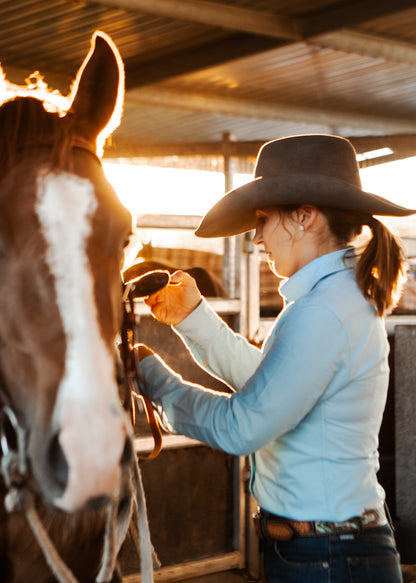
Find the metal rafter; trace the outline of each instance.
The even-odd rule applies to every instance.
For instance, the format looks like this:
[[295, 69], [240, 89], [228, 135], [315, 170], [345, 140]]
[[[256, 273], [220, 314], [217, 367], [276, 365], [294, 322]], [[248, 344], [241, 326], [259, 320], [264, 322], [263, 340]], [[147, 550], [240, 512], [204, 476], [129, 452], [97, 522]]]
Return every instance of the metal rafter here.
[[329, 7], [300, 19], [299, 23], [302, 35], [308, 38], [342, 28], [353, 27], [361, 23], [370, 21], [376, 18], [383, 17], [414, 7], [414, 0], [357, 0], [344, 2], [340, 5]]
[[[178, 156], [187, 157], [199, 156], [208, 157], [222, 157], [226, 154], [231, 157], [250, 159], [254, 162], [263, 141], [257, 140], [253, 141], [228, 141], [192, 143], [179, 143], [147, 144], [118, 142], [105, 148], [105, 159], [122, 158], [157, 158]], [[416, 155], [416, 135], [399, 134], [387, 136], [375, 136], [349, 137], [358, 154], [367, 152], [381, 148], [389, 147], [394, 153], [371, 159], [364, 159], [359, 162], [361, 168], [410, 157]]]
[[[414, 6], [414, 0], [383, 1], [363, 0], [326, 9], [298, 20], [277, 17], [275, 14], [262, 12], [200, 0], [129, 0], [99, 0], [99, 2], [132, 10], [140, 10], [173, 18], [181, 18], [209, 25], [215, 25], [234, 30], [236, 34], [212, 43], [198, 47], [192, 52], [170, 54], [165, 58], [152, 61], [138, 66], [131, 62], [126, 63], [128, 89], [154, 83], [254, 54], [274, 49], [303, 39], [310, 43], [325, 46], [337, 50], [366, 54], [373, 58], [383, 58], [413, 65], [416, 61], [416, 47], [410, 43], [344, 28], [378, 17], [397, 12]], [[250, 35], [245, 24], [247, 17], [250, 21]], [[270, 25], [264, 26], [266, 20]]]
[[192, 51], [174, 52], [160, 59], [148, 61], [140, 65], [136, 65], [129, 60], [125, 61], [126, 77], [126, 90], [132, 89], [162, 81], [199, 70], [223, 64], [225, 54], [227, 61], [274, 49], [285, 44], [284, 41], [273, 38], [261, 37], [245, 34], [235, 34], [220, 40], [194, 48]]
[[364, 129], [370, 131], [383, 131], [387, 133], [405, 133], [416, 132], [416, 119], [401, 118], [332, 110], [305, 106], [294, 106], [283, 103], [269, 103], [231, 98], [224, 98], [219, 96], [169, 90], [155, 89], [145, 87], [127, 92], [128, 103], [155, 106], [166, 108], [205, 112], [240, 117], [273, 120], [299, 121], [304, 123], [319, 124], [335, 127], [344, 127]]
[[296, 40], [301, 38], [297, 22], [287, 17], [220, 3], [207, 0], [94, 0], [94, 3], [132, 11], [161, 16], [169, 18], [200, 23], [206, 25], [259, 35]]
[[330, 126], [363, 128], [369, 131], [384, 131], [388, 133], [407, 133], [416, 130], [415, 122], [412, 120], [303, 107], [292, 107], [286, 104], [273, 104], [241, 101], [235, 99], [176, 92], [152, 89], [144, 86], [263, 51], [267, 51], [301, 40], [336, 50], [367, 55], [373, 58], [381, 58], [412, 65], [416, 64], [416, 46], [409, 43], [348, 29], [375, 18], [382, 17], [414, 7], [414, 0], [360, 0], [345, 2], [293, 19], [267, 13], [205, 0], [100, 0], [95, 0], [99, 3], [132, 11], [155, 14], [170, 18], [196, 22], [234, 31], [236, 33], [184, 54], [170, 54], [165, 58], [135, 66], [134, 62], [126, 62], [128, 101], [165, 107], [209, 112], [250, 118], [287, 120], [316, 123], [320, 122]]

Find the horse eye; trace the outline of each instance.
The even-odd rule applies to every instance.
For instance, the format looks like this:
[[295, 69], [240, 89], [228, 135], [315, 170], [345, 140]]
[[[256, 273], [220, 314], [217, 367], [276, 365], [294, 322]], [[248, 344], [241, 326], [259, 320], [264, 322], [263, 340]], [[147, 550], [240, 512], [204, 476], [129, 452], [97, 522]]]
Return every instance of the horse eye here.
[[123, 247], [125, 249], [132, 243], [133, 239], [133, 233], [130, 233], [127, 239], [124, 240]]

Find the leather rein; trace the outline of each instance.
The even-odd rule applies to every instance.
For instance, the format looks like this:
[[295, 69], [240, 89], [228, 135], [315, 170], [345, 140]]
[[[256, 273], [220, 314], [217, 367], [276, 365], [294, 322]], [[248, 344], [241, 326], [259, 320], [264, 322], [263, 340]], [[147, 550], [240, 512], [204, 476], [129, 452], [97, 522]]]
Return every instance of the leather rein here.
[[146, 460], [154, 459], [159, 453], [162, 447], [162, 436], [160, 423], [151, 404], [146, 397], [140, 394], [140, 364], [138, 356], [138, 347], [139, 341], [137, 337], [137, 331], [138, 327], [134, 311], [134, 300], [128, 296], [123, 302], [123, 315], [121, 333], [121, 355], [123, 366], [125, 379], [132, 402], [132, 422], [134, 427], [135, 417], [135, 398], [141, 401], [152, 435], [154, 442], [153, 450], [148, 455], [138, 455], [139, 459]]

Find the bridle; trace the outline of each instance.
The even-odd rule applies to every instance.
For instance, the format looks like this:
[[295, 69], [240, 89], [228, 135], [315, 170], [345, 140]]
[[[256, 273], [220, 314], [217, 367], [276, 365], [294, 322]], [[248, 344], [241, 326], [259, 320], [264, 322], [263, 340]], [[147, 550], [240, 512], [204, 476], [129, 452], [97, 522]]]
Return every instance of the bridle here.
[[135, 414], [135, 406], [134, 399], [140, 399], [154, 440], [154, 446], [152, 451], [147, 455], [138, 455], [139, 459], [147, 460], [154, 459], [160, 452], [162, 445], [162, 435], [159, 421], [155, 414], [153, 407], [146, 397], [140, 394], [140, 364], [138, 356], [138, 348], [139, 340], [137, 337], [138, 326], [134, 310], [134, 299], [130, 291], [131, 283], [127, 282], [123, 303], [123, 310], [121, 334], [121, 357], [123, 365], [125, 379], [132, 402], [132, 418], [134, 426]]
[[[4, 403], [0, 410], [0, 473], [3, 477], [7, 491], [5, 503], [7, 508], [8, 502], [8, 496], [12, 489], [18, 485], [21, 485], [26, 478], [28, 473], [28, 463], [26, 451], [26, 441], [27, 431], [20, 421], [12, 406], [8, 397], [4, 390], [0, 386], [0, 403]], [[7, 426], [13, 429], [16, 439], [16, 449], [11, 447], [7, 436]]]

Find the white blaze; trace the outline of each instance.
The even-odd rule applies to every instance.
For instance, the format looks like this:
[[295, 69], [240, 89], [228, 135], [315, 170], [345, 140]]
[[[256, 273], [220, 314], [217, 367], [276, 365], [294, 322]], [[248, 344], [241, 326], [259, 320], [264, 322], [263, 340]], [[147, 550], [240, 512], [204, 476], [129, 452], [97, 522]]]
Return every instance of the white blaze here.
[[57, 506], [69, 511], [79, 508], [91, 498], [103, 495], [117, 495], [120, 477], [120, 459], [124, 446], [126, 431], [124, 416], [119, 402], [113, 367], [113, 358], [101, 336], [94, 297], [93, 281], [86, 252], [86, 244], [91, 231], [90, 219], [97, 206], [93, 185], [89, 181], [66, 173], [39, 175], [37, 211], [47, 245], [46, 261], [55, 281], [57, 302], [66, 336], [67, 350], [64, 376], [59, 388], [52, 420], [53, 427], [59, 431], [59, 440], [69, 466], [68, 483], [62, 497], [54, 501]]

